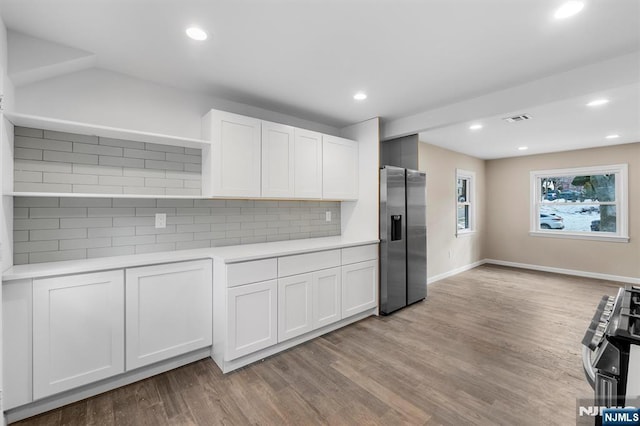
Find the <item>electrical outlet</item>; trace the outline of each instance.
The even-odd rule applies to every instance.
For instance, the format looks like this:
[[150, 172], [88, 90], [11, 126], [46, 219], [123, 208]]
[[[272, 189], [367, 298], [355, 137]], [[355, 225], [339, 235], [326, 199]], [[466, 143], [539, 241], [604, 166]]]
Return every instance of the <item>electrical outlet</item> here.
[[331, 222], [331, 211], [326, 211], [325, 218], [326, 222]]
[[166, 217], [166, 213], [156, 213], [155, 218], [155, 228], [166, 228], [166, 222], [167, 224]]

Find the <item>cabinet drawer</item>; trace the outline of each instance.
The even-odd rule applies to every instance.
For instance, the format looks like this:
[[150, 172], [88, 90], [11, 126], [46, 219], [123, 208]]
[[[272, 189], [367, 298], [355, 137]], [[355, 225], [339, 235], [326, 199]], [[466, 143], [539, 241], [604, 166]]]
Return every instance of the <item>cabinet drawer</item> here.
[[278, 265], [277, 259], [265, 259], [263, 260], [237, 263], [227, 265], [227, 286], [230, 287], [278, 278], [277, 277]]
[[346, 248], [342, 249], [342, 265], [361, 262], [369, 260], [374, 260], [378, 258], [378, 244], [372, 244], [370, 245], [361, 246]]
[[278, 276], [282, 277], [310, 272], [318, 270], [340, 266], [340, 250], [328, 250], [330, 251], [325, 251], [282, 257], [278, 258]]

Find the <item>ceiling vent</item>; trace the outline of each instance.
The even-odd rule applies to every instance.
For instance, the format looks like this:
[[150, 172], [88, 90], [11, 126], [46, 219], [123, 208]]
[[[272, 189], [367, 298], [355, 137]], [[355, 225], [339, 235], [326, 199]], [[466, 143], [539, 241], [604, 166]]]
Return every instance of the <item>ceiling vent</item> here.
[[523, 114], [514, 116], [511, 117], [503, 118], [503, 120], [509, 123], [514, 123], [528, 120], [532, 118], [529, 114]]

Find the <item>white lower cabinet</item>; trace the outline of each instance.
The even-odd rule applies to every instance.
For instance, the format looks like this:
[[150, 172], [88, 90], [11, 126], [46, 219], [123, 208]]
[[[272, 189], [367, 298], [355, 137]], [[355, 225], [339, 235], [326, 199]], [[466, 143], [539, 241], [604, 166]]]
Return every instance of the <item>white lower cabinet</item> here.
[[342, 292], [341, 273], [341, 268], [337, 267], [313, 273], [312, 288], [312, 297], [313, 301], [312, 318], [313, 329], [315, 329], [328, 325], [338, 321], [342, 318], [341, 305]]
[[313, 274], [310, 273], [278, 279], [278, 343], [308, 332], [313, 329], [312, 316], [313, 305], [312, 300], [312, 292]]
[[124, 372], [124, 275], [122, 270], [41, 279], [34, 279], [33, 284], [33, 397], [37, 399], [87, 384]]
[[212, 341], [212, 266], [210, 260], [192, 261], [126, 269], [126, 369], [131, 370], [211, 345]]
[[243, 285], [227, 289], [227, 320], [225, 360], [229, 361], [275, 344], [278, 340], [277, 327], [277, 298], [278, 284], [276, 279], [252, 284]]
[[346, 265], [342, 267], [342, 317], [345, 318], [363, 311], [367, 309], [376, 307], [378, 300], [377, 290], [378, 286], [378, 262], [374, 260]]
[[2, 344], [2, 365], [3, 371], [2, 404], [5, 411], [33, 401], [32, 361], [32, 283], [31, 279], [25, 279], [6, 282], [2, 284], [2, 323], [3, 327]]
[[342, 318], [341, 305], [341, 267], [324, 270], [282, 278], [278, 279], [278, 342], [282, 342], [338, 321]]
[[213, 358], [225, 373], [301, 342], [357, 320], [365, 313], [373, 314], [378, 302], [377, 244], [307, 252], [277, 257], [226, 264], [217, 260], [214, 265], [214, 305], [216, 316], [214, 322]]

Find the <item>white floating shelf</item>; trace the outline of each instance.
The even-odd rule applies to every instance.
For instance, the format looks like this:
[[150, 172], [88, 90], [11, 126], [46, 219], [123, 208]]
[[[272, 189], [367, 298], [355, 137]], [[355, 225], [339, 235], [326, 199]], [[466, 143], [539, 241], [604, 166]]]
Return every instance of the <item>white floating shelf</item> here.
[[10, 193], [5, 193], [6, 196], [25, 197], [42, 197], [81, 198], [134, 198], [157, 199], [205, 199], [210, 197], [198, 195], [160, 195], [138, 194], [107, 194], [85, 193], [64, 193], [42, 192], [12, 192]]
[[121, 139], [158, 144], [178, 146], [199, 149], [210, 146], [210, 142], [205, 140], [167, 135], [112, 127], [57, 119], [11, 112], [4, 112], [4, 116], [12, 123], [16, 126], [36, 128], [46, 130], [80, 134], [117, 139]]

